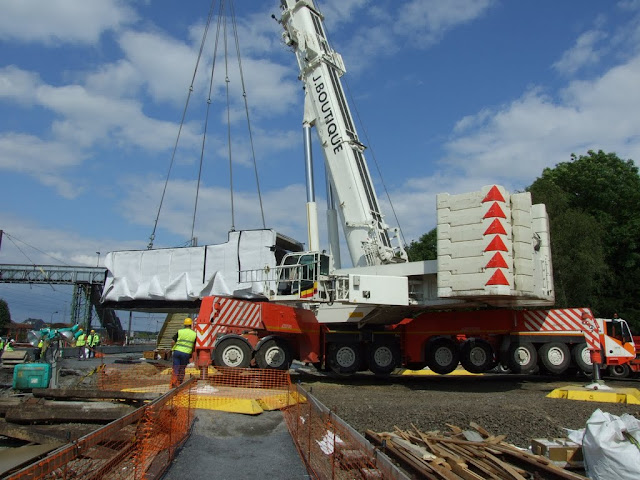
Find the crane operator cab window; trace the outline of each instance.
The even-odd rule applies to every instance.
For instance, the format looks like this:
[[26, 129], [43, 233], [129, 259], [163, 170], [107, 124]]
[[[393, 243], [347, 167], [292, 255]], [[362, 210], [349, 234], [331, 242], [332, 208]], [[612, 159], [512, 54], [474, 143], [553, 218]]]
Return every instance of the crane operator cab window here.
[[608, 336], [624, 343], [628, 343], [632, 341], [632, 337], [629, 328], [627, 324], [624, 320], [614, 320], [610, 322], [607, 322], [606, 326], [607, 334]]
[[318, 275], [328, 276], [329, 272], [329, 256], [324, 254], [314, 252], [312, 253], [291, 253], [284, 257], [281, 267], [278, 284], [278, 295], [302, 295], [306, 292], [313, 292], [317, 289]]

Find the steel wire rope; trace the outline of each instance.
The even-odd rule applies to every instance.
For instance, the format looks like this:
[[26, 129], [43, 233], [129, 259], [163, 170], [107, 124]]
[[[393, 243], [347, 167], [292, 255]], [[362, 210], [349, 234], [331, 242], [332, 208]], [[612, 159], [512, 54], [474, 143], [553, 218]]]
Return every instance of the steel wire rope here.
[[[235, 218], [234, 203], [233, 180], [232, 155], [231, 134], [230, 106], [229, 85], [230, 81], [228, 73], [228, 56], [227, 33], [227, 22], [225, 16], [223, 23], [223, 34], [225, 57], [225, 74], [226, 96], [227, 120], [227, 134], [229, 161], [229, 172], [230, 192], [231, 214], [231, 231], [235, 231]], [[224, 0], [222, 0], [222, 4], [224, 5]]]
[[371, 157], [373, 160], [385, 193], [394, 217], [395, 221], [398, 226], [403, 247], [406, 250], [407, 243], [392, 201], [383, 176], [373, 148], [372, 143], [368, 135], [367, 130], [360, 116], [358, 108], [349, 86], [349, 83], [345, 77], [343, 77], [346, 88], [360, 125], [367, 143], [371, 152]]
[[224, 8], [224, 2], [221, 2], [221, 5], [218, 16], [212, 63], [207, 101], [201, 151], [195, 200], [191, 232], [191, 245], [194, 246], [194, 234], [198, 203], [202, 171], [208, 127], [212, 94], [214, 74], [217, 57], [218, 46], [220, 30], [220, 25]]
[[188, 92], [180, 123], [176, 140], [174, 146], [167, 175], [165, 182], [153, 228], [152, 233], [149, 238], [149, 242], [146, 249], [150, 250], [153, 248], [153, 244], [162, 207], [168, 184], [178, 145], [185, 119], [191, 95], [193, 92], [195, 80], [205, 43], [212, 16], [215, 8], [216, 0], [212, 0], [202, 38], [199, 51], [190, 86]]
[[263, 228], [266, 228], [266, 224], [265, 219], [258, 172], [254, 145], [246, 90], [243, 72], [240, 48], [239, 43], [235, 13], [233, 0], [229, 1], [232, 24], [238, 62], [240, 79], [242, 88], [242, 93], [244, 101], [247, 124], [253, 163], [261, 215]]
[[[38, 266], [16, 243], [11, 235], [6, 232], [4, 233], [18, 250], [29, 260], [34, 267], [38, 267], [44, 275], [44, 271], [41, 266]], [[45, 252], [38, 249], [30, 245], [23, 241], [18, 239], [20, 241], [40, 252], [48, 256]], [[48, 283], [52, 290], [56, 291], [56, 290], [52, 283]], [[69, 266], [62, 262], [64, 266]], [[59, 261], [59, 259], [55, 259]], [[54, 258], [56, 257], [51, 257]]]

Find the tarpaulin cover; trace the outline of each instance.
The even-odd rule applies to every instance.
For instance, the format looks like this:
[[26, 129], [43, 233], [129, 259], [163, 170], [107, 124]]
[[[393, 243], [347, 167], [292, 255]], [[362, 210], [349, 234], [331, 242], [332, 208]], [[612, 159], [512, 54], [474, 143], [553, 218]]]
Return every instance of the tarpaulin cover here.
[[262, 293], [261, 273], [249, 275], [243, 271], [273, 269], [276, 265], [276, 238], [277, 234], [273, 229], [229, 232], [229, 241], [223, 244], [180, 248], [171, 248], [152, 250], [110, 252], [105, 258], [105, 265], [108, 271], [101, 301], [120, 302], [139, 300], [191, 301], [212, 295], [234, 296], [241, 292]]

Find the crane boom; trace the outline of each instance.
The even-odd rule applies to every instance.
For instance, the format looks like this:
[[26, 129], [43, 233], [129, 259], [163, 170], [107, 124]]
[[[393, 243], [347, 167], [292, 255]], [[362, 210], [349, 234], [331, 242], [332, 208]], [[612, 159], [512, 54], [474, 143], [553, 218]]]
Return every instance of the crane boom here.
[[295, 52], [300, 70], [300, 77], [305, 87], [305, 114], [304, 123], [315, 127], [323, 149], [330, 188], [337, 198], [338, 210], [353, 265], [357, 267], [405, 262], [408, 258], [400, 241], [395, 247], [391, 242], [397, 239], [397, 229], [390, 229], [384, 220], [364, 155], [365, 147], [360, 141], [346, 100], [340, 78], [346, 72], [341, 56], [330, 47], [323, 25], [323, 18], [311, 0], [281, 0], [282, 12], [281, 23], [284, 28], [283, 39]]

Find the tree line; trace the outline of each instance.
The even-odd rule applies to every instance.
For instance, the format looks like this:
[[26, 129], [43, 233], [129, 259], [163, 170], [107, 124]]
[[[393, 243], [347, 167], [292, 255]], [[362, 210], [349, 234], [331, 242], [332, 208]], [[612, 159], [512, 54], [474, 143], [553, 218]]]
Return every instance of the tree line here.
[[[622, 160], [616, 154], [589, 150], [585, 156], [572, 154], [569, 161], [544, 169], [541, 176], [524, 190], [531, 192], [533, 203], [545, 203], [549, 218], [552, 260], [556, 299], [555, 308], [590, 307], [596, 316], [610, 318], [615, 314], [628, 321], [634, 333], [640, 334], [640, 194], [640, 177], [638, 168], [632, 160]], [[411, 260], [437, 259], [435, 228], [409, 244], [407, 251]]]

